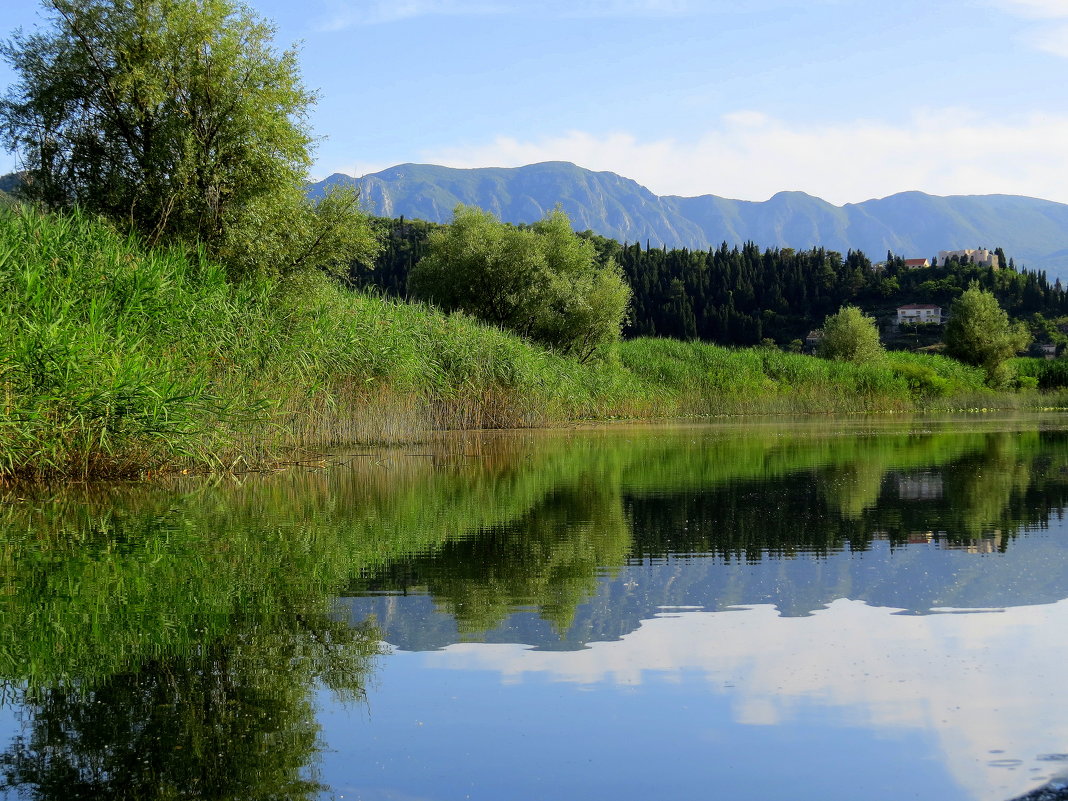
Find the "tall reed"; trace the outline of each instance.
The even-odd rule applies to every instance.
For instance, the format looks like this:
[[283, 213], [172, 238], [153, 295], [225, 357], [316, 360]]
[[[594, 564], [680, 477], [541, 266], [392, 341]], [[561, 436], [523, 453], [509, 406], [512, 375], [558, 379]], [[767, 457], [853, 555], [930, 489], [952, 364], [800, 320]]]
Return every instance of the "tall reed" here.
[[0, 209], [0, 413], [0, 478], [134, 476], [147, 471], [234, 467], [261, 462], [295, 449], [354, 442], [393, 442], [416, 439], [438, 429], [548, 426], [578, 419], [770, 412], [839, 412], [910, 408], [985, 393], [980, 372], [941, 357], [892, 354], [876, 365], [851, 365], [768, 349], [730, 349], [707, 344], [647, 339], [625, 342], [585, 365], [533, 346], [516, 336], [465, 317], [349, 291], [315, 275], [283, 283], [263, 279], [231, 284], [218, 264], [173, 250], [152, 249], [82, 214], [48, 215], [18, 205]]

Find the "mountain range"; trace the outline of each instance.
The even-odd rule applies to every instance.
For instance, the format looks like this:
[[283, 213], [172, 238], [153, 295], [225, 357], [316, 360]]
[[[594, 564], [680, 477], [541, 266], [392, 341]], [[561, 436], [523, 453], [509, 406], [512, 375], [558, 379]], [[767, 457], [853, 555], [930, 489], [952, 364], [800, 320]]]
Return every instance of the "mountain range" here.
[[825, 248], [838, 251], [861, 250], [876, 262], [889, 251], [907, 258], [932, 258], [941, 250], [999, 246], [1022, 267], [1046, 270], [1050, 276], [1068, 280], [1068, 205], [1014, 194], [935, 196], [915, 191], [839, 206], [800, 191], [783, 191], [762, 202], [729, 199], [709, 194], [696, 197], [658, 196], [635, 181], [610, 172], [595, 172], [567, 162], [547, 162], [520, 167], [460, 169], [421, 164], [403, 164], [358, 178], [337, 173], [308, 187], [309, 194], [316, 198], [332, 186], [357, 186], [372, 214], [448, 222], [457, 203], [480, 207], [511, 223], [533, 223], [558, 204], [568, 214], [576, 230], [589, 230], [620, 241], [696, 249], [754, 242], [762, 247]]

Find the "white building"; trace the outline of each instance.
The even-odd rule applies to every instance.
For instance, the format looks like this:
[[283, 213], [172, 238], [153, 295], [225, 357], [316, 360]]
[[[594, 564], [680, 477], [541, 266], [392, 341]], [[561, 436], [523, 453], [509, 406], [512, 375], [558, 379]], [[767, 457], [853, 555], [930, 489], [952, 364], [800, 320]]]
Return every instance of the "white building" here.
[[942, 310], [939, 306], [928, 304], [908, 304], [897, 308], [897, 324], [942, 324]]
[[997, 254], [986, 249], [964, 249], [966, 250], [940, 251], [937, 258], [936, 266], [941, 267], [945, 266], [948, 259], [955, 257], [962, 261], [967, 257], [970, 262], [976, 264], [995, 268], [996, 270], [999, 266]]

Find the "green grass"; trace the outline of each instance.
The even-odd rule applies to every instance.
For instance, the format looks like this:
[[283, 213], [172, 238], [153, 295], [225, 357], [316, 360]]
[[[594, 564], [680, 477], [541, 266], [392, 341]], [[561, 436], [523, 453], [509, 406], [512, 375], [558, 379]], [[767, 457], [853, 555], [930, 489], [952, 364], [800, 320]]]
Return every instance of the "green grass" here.
[[887, 354], [884, 360], [870, 364], [831, 361], [769, 348], [731, 349], [709, 344], [656, 339], [641, 339], [623, 343], [620, 350], [624, 367], [648, 387], [656, 387], [669, 401], [668, 406], [687, 413], [722, 414], [774, 412], [793, 413], [841, 413], [929, 408], [956, 408], [951, 400], [965, 395], [988, 394], [982, 372], [945, 357], [895, 352]]
[[994, 406], [980, 372], [943, 357], [893, 353], [876, 365], [852, 365], [767, 349], [731, 349], [705, 344], [648, 339], [625, 342], [594, 363], [578, 364], [469, 318], [348, 291], [316, 276], [285, 284], [263, 280], [232, 284], [218, 265], [171, 250], [149, 249], [98, 221], [78, 215], [43, 215], [21, 205], [0, 209], [0, 383], [0, 478], [75, 478], [135, 476], [162, 470], [233, 468], [277, 458], [296, 449], [357, 442], [409, 441], [440, 429], [548, 426], [578, 419], [783, 412], [830, 413], [934, 407], [959, 408], [963, 396], [975, 396], [965, 405]]

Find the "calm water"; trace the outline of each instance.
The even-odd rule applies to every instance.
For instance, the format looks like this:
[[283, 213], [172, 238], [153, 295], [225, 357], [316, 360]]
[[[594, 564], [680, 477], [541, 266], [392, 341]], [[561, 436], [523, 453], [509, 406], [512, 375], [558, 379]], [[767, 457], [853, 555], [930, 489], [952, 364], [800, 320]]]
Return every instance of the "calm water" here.
[[982, 417], [956, 419], [870, 420], [639, 427], [458, 437], [401, 451], [345, 454], [334, 467], [153, 486], [78, 487], [49, 493], [0, 491], [0, 794], [10, 798], [363, 799], [367, 801], [558, 799], [915, 799], [1007, 801], [1068, 770], [1068, 522], [1068, 417]]

